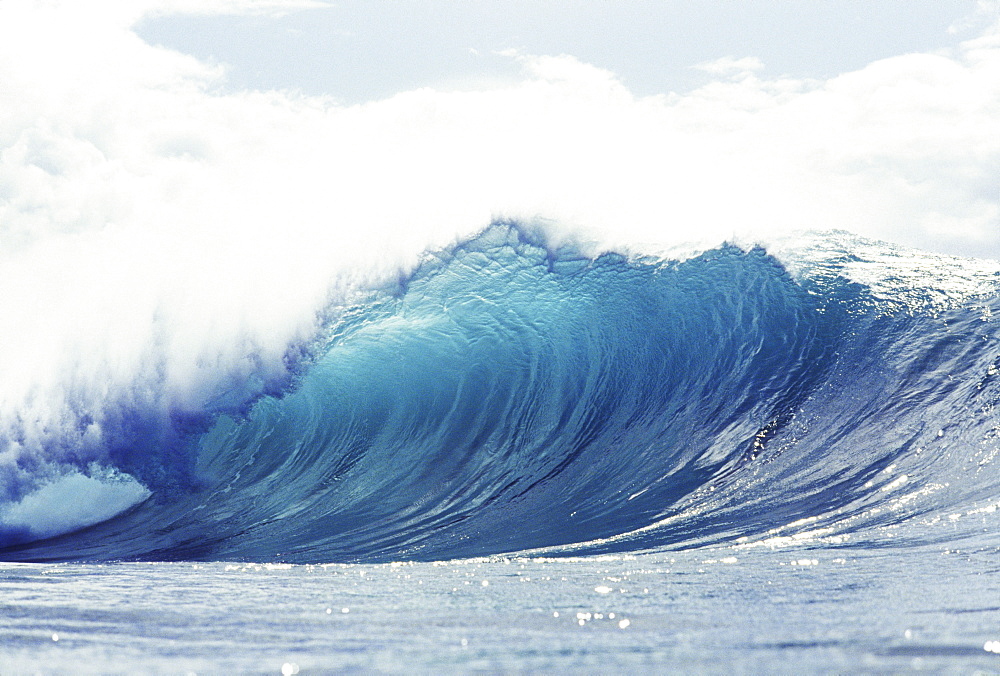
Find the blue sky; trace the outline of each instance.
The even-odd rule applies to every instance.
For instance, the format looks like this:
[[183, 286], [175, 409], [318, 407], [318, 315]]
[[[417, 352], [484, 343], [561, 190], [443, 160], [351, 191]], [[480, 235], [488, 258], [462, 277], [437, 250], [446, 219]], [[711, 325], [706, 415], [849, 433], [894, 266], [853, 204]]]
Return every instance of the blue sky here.
[[954, 46], [975, 33], [990, 13], [974, 0], [771, 0], [708, 2], [700, 0], [509, 0], [504, 2], [476, 0], [338, 0], [323, 6], [275, 14], [172, 15], [147, 18], [136, 27], [143, 39], [228, 66], [227, 81], [232, 88], [284, 88], [334, 96], [347, 104], [385, 97], [400, 91], [422, 87], [457, 88], [517, 77], [517, 64], [499, 54], [508, 50], [537, 55], [567, 54], [614, 73], [637, 95], [687, 91], [709, 80], [696, 65], [725, 57], [756, 57], [763, 65], [762, 75], [825, 79], [860, 68], [875, 60], [913, 52], [928, 52]]

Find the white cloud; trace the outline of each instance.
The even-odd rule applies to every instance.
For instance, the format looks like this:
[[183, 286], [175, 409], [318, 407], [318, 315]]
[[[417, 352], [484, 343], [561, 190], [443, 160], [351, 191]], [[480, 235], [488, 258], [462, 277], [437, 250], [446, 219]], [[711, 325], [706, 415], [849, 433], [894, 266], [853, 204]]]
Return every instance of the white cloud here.
[[[141, 42], [127, 27], [144, 11], [189, 11], [184, 2], [76, 5], [13, 1], [0, 4], [0, 324], [0, 430], [19, 426], [25, 447], [65, 433], [81, 444], [100, 435], [100, 407], [117, 393], [163, 405], [196, 404], [219, 371], [247, 368], [246, 354], [256, 352], [275, 368], [290, 337], [306, 331], [331, 288], [371, 283], [414, 263], [420, 252], [481, 228], [495, 215], [551, 219], [607, 246], [661, 250], [689, 240], [712, 244], [734, 236], [762, 238], [797, 228], [839, 228], [941, 251], [1000, 257], [1000, 47], [993, 33], [968, 43], [955, 55], [903, 55], [824, 82], [763, 79], [753, 58], [707, 66], [721, 78], [685, 96], [635, 97], [610, 73], [567, 56], [519, 56], [526, 71], [522, 81], [464, 93], [418, 90], [356, 107], [279, 92], [219, 93], [223, 70]], [[265, 7], [257, 2], [212, 4], [217, 11]], [[95, 420], [85, 433], [78, 430], [83, 412]], [[0, 463], [14, 463], [18, 451], [7, 451]], [[265, 3], [268, 8], [289, 8], [302, 3]]]
[[958, 34], [973, 31], [981, 31], [988, 28], [994, 31], [1000, 22], [1000, 3], [996, 0], [978, 0], [975, 10], [962, 18], [949, 27], [949, 33]]
[[757, 57], [746, 57], [738, 59], [731, 57], [725, 57], [697, 65], [696, 68], [703, 71], [716, 76], [738, 75], [760, 70], [764, 69], [764, 65]]

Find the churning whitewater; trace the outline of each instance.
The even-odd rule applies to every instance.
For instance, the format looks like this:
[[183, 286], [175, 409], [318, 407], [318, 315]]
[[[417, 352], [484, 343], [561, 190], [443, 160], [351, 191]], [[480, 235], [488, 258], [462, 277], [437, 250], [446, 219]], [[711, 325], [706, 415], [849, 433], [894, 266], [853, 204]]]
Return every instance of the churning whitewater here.
[[[106, 411], [81, 411], [74, 434], [53, 436], [32, 453], [14, 428], [1, 440], [9, 452], [21, 442], [17, 463], [4, 465], [5, 502], [0, 508], [0, 558], [10, 561], [81, 560], [231, 560], [308, 562], [435, 560], [515, 552], [622, 552], [810, 536], [833, 544], [929, 542], [963, 537], [946, 515], [957, 510], [993, 510], [1000, 485], [997, 403], [1000, 399], [1000, 300], [996, 265], [908, 251], [838, 232], [804, 237], [774, 251], [726, 244], [681, 261], [606, 252], [596, 255], [517, 223], [497, 222], [476, 236], [425, 255], [418, 268], [392, 284], [322, 310], [318, 334], [288, 345], [281, 370], [247, 353], [259, 367], [241, 372], [220, 368], [198, 407], [163, 411], [156, 394], [108, 393]], [[98, 418], [103, 431], [98, 442], [87, 435]]]

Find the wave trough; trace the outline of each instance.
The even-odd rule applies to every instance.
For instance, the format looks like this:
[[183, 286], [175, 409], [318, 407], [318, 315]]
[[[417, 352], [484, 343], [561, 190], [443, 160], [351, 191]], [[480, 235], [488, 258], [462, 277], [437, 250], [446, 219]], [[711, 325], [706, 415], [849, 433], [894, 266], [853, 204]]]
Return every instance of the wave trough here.
[[236, 560], [308, 562], [443, 559], [544, 549], [549, 553], [627, 551], [806, 535], [852, 541], [954, 538], [956, 533], [935, 526], [949, 509], [981, 507], [996, 497], [1000, 358], [995, 317], [999, 309], [993, 272], [979, 274], [977, 292], [943, 302], [937, 281], [924, 288], [876, 261], [884, 285], [860, 282], [849, 270], [877, 245], [827, 236], [821, 246], [780, 261], [766, 251], [725, 245], [681, 262], [606, 253], [593, 258], [514, 223], [497, 223], [476, 237], [429, 255], [411, 275], [348, 306], [329, 307], [320, 336], [288, 349], [287, 376], [268, 369], [221, 379], [227, 386], [193, 410], [147, 411], [133, 399], [106, 417], [116, 423], [97, 464], [88, 453], [59, 450], [62, 471], [10, 496], [0, 511], [0, 558], [7, 560]]

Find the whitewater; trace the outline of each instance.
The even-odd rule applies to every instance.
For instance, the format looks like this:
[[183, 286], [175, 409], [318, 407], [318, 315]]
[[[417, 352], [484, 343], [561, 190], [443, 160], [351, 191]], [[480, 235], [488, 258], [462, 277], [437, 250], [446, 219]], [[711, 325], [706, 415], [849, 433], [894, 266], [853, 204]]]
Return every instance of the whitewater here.
[[455, 91], [421, 89], [356, 106], [290, 92], [226, 91], [224, 69], [142, 41], [134, 29], [147, 16], [187, 10], [154, 2], [127, 7], [15, 2], [0, 8], [0, 218], [0, 672], [11, 673], [563, 672], [578, 669], [692, 672], [988, 672], [1000, 669], [1000, 413], [1000, 183], [1000, 34], [993, 28], [946, 53], [902, 55], [826, 81], [763, 78], [752, 61], [713, 63], [711, 81], [691, 93], [636, 97], [611, 73], [566, 56], [508, 55], [524, 69], [520, 80]]

